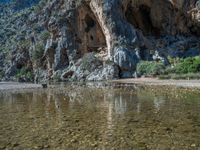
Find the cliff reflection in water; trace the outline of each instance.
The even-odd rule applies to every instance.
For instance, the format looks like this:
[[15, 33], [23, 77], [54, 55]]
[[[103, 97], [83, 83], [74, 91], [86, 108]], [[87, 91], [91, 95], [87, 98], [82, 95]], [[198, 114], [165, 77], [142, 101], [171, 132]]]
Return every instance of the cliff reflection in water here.
[[177, 93], [176, 95], [165, 93], [154, 92], [140, 88], [134, 87], [129, 88], [125, 87], [98, 87], [78, 86], [73, 86], [56, 86], [52, 88], [44, 90], [29, 90], [14, 92], [8, 92], [0, 93], [0, 149], [29, 149], [35, 147], [35, 149], [71, 149], [96, 147], [100, 149], [109, 148], [125, 149], [132, 148], [141, 149], [147, 147], [151, 149], [164, 149], [173, 147], [177, 149], [187, 149], [192, 146], [195, 147], [200, 147], [200, 117], [199, 113], [200, 107], [199, 94], [170, 92]]

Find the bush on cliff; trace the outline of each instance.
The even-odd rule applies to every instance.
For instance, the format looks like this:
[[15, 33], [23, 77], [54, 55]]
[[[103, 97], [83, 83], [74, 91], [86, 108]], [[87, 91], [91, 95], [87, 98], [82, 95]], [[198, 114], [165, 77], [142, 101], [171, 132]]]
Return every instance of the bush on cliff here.
[[40, 36], [44, 43], [48, 40], [47, 39], [51, 38], [50, 37], [50, 33], [48, 31], [44, 31], [40, 34], [42, 35]]
[[85, 54], [82, 58], [81, 62], [81, 66], [80, 66], [82, 70], [94, 71], [94, 68], [95, 70], [97, 66], [101, 66], [102, 64], [102, 62], [94, 55], [96, 54], [92, 52], [92, 53]]
[[141, 61], [137, 66], [137, 73], [141, 75], [150, 76], [154, 76], [163, 74], [164, 70], [165, 70], [165, 66], [161, 63], [160, 62], [146, 61]]
[[31, 73], [33, 72], [25, 68], [22, 68], [18, 70], [16, 76], [17, 80], [20, 82], [29, 82], [33, 81], [34, 77], [33, 73]]
[[194, 58], [196, 57], [189, 57], [185, 59], [181, 59], [179, 63], [178, 61], [177, 65], [176, 63], [173, 68], [169, 68], [166, 72], [168, 74], [172, 73], [181, 74], [196, 73], [200, 72], [200, 57]]
[[34, 61], [41, 59], [43, 57], [44, 51], [44, 45], [41, 43], [37, 43], [35, 47], [35, 51], [33, 51], [33, 60], [36, 60]]
[[199, 76], [200, 68], [200, 57], [187, 57], [189, 58], [181, 59], [177, 59], [175, 58], [173, 62], [175, 62], [173, 66], [171, 67], [167, 67], [164, 72], [164, 74], [160, 75], [159, 78], [162, 79], [176, 79], [174, 80], [181, 79], [200, 79], [200, 74]]
[[4, 73], [1, 69], [0, 71], [0, 80], [3, 78], [4, 74]]

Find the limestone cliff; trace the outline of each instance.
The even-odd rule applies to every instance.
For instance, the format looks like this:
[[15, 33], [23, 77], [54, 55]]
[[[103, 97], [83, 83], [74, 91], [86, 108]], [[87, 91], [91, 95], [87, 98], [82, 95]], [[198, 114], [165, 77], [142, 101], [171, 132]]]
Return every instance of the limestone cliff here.
[[[29, 33], [27, 33], [27, 38], [30, 39], [29, 46], [25, 51], [28, 51], [28, 60], [23, 62], [29, 63], [33, 72], [36, 80], [41, 78], [54, 79], [58, 78], [64, 80], [70, 79], [85, 80], [100, 80], [117, 78], [134, 77], [137, 63], [141, 60], [152, 60], [155, 52], [164, 64], [168, 65], [167, 56], [169, 55], [175, 57], [184, 57], [200, 55], [200, 44], [199, 40], [200, 32], [200, 1], [196, 0], [78, 0], [48, 0], [35, 11], [28, 15], [29, 19], [26, 21], [26, 25], [29, 29]], [[10, 67], [6, 72], [8, 75], [14, 67], [20, 68], [28, 65], [26, 64], [19, 67], [15, 63], [19, 56], [15, 56]], [[34, 59], [33, 55], [38, 54], [39, 49], [43, 49], [42, 55], [39, 55]], [[44, 38], [44, 32], [47, 36]]]

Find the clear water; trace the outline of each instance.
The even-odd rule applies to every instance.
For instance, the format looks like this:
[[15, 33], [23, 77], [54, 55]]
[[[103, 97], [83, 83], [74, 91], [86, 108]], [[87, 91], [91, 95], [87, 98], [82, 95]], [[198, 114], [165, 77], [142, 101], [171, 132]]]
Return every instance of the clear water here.
[[93, 149], [140, 150], [188, 150], [192, 149], [196, 150], [200, 150], [200, 94], [184, 90], [161, 88], [145, 88], [133, 86], [129, 87], [123, 86], [95, 87], [97, 86], [60, 85], [56, 85], [48, 89], [9, 91], [0, 92], [0, 150], [30, 150], [34, 149], [69, 150], [74, 150], [81, 149], [86, 150]]

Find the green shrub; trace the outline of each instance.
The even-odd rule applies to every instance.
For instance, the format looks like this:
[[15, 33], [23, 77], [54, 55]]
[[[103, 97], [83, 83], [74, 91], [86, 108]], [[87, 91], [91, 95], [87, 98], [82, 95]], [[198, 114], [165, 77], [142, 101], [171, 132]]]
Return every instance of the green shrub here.
[[200, 58], [196, 58], [193, 62], [193, 63], [190, 67], [189, 65], [188, 72], [190, 72], [195, 73], [200, 72]]
[[31, 44], [29, 40], [23, 40], [22, 42], [21, 40], [18, 44], [18, 46], [22, 48], [23, 49], [28, 49], [29, 48]]
[[49, 37], [50, 37], [50, 33], [47, 31], [45, 31], [41, 33], [41, 39], [44, 41], [42, 42], [46, 42]]
[[78, 7], [82, 5], [84, 1], [85, 0], [76, 0], [76, 6], [74, 7]]
[[0, 81], [3, 77], [4, 75], [4, 72], [0, 70]]
[[33, 52], [33, 60], [37, 60], [42, 58], [44, 53], [44, 45], [42, 43], [38, 43], [35, 47], [35, 50]]
[[152, 62], [145, 61], [140, 62], [137, 66], [137, 72], [141, 75], [149, 75], [151, 76], [163, 74], [164, 72], [165, 67], [162, 63], [156, 62], [150, 61]]
[[34, 6], [33, 5], [33, 9], [35, 13], [39, 13], [42, 12], [43, 8], [47, 2], [47, 0], [40, 0], [39, 4], [38, 4]]
[[200, 58], [195, 58], [189, 57], [187, 58], [182, 60], [180, 63], [176, 64], [174, 68], [173, 69], [174, 73], [180, 74], [195, 73], [200, 72]]
[[29, 70], [25, 68], [22, 68], [18, 70], [16, 76], [17, 80], [19, 80], [21, 78], [25, 79], [27, 81], [33, 81], [34, 76], [32, 72]]
[[8, 53], [10, 50], [8, 47], [4, 46], [0, 46], [0, 52], [3, 53]]
[[81, 64], [81, 68], [82, 70], [86, 70], [90, 71], [95, 68], [94, 67], [94, 66], [98, 66], [102, 65], [101, 61], [95, 56], [95, 53], [91, 52], [93, 53], [88, 53], [83, 56], [82, 59]]
[[171, 58], [169, 59], [172, 66], [168, 67], [165, 67], [163, 64], [155, 62], [151, 62], [143, 61], [138, 64], [137, 68], [137, 72], [141, 75], [153, 76], [158, 75], [159, 78], [162, 79], [200, 79], [200, 75], [198, 74], [200, 71], [200, 57], [189, 57], [184, 59], [182, 58]]

